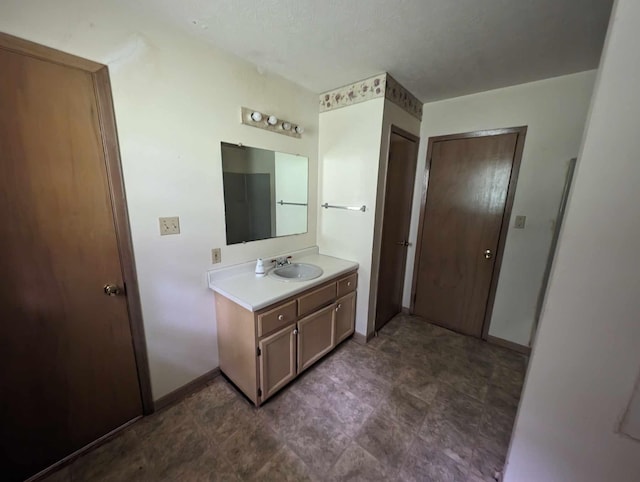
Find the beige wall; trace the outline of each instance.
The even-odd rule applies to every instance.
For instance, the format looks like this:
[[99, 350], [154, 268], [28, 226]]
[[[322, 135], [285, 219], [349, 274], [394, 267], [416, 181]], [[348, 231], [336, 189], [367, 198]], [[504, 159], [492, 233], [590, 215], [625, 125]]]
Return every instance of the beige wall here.
[[640, 365], [640, 214], [640, 137], [637, 130], [640, 117], [640, 56], [638, 28], [640, 21], [640, 3], [635, 0], [618, 0], [612, 16], [585, 136], [577, 164], [576, 175], [560, 237], [547, 295], [529, 369], [506, 468], [505, 482], [567, 481], [594, 482], [605, 481], [628, 482], [640, 480], [640, 443], [619, 433], [619, 424], [631, 397]]
[[320, 208], [318, 218], [318, 244], [321, 253], [359, 262], [359, 275], [356, 314], [356, 331], [361, 334], [367, 334], [368, 311], [376, 196], [383, 116], [385, 101], [382, 97], [362, 103], [319, 114], [320, 135], [319, 140], [319, 204], [327, 203], [336, 205], [367, 206], [367, 212]]
[[320, 204], [324, 203], [357, 206], [364, 204], [368, 207], [366, 213], [320, 209], [318, 228], [318, 244], [322, 253], [353, 260], [360, 264], [359, 273], [356, 324], [356, 331], [364, 336], [374, 331], [377, 279], [387, 166], [388, 147], [391, 126], [394, 125], [418, 136], [421, 122], [390, 101], [382, 98], [377, 98], [369, 101], [320, 114], [319, 161], [320, 170], [319, 179]]
[[[255, 67], [139, 14], [125, 10], [127, 4], [92, 0], [58, 0], [53, 8], [49, 0], [3, 0], [0, 17], [0, 31], [11, 34], [109, 65], [140, 287], [154, 398], [158, 398], [218, 366], [216, 327], [212, 292], [206, 286], [205, 271], [211, 268], [211, 247], [222, 247], [223, 265], [247, 261], [257, 257], [282, 253], [314, 245], [316, 240], [317, 156], [318, 111], [317, 95], [279, 77], [258, 71]], [[220, 140], [309, 156], [309, 230], [307, 234], [226, 247], [220, 149]], [[298, 122], [306, 128], [303, 138], [298, 140], [240, 124], [240, 106], [250, 107]], [[157, 217], [180, 215], [182, 233], [176, 236], [159, 237]]]
[[[428, 138], [434, 136], [505, 127], [528, 126], [521, 167], [490, 327], [491, 335], [528, 346], [536, 311], [536, 306], [547, 260], [569, 160], [577, 156], [595, 78], [595, 71], [584, 72], [432, 103], [425, 104], [421, 132], [421, 142], [412, 215], [411, 241], [415, 245], [410, 248], [405, 283], [404, 305], [409, 306], [420, 202], [424, 185], [424, 170]], [[519, 214], [527, 216], [525, 229], [513, 229], [513, 218]]]

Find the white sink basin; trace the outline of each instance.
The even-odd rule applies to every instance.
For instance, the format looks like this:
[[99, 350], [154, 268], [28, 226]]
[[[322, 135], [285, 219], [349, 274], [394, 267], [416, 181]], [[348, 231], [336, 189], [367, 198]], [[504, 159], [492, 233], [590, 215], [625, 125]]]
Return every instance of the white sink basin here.
[[319, 267], [315, 265], [304, 263], [294, 263], [272, 269], [267, 275], [279, 281], [290, 282], [300, 282], [315, 279], [323, 274], [323, 270]]

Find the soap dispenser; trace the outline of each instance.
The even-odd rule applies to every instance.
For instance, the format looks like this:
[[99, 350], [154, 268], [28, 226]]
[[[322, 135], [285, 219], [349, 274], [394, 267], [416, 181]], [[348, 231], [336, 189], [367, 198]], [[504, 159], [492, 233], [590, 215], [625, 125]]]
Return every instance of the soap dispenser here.
[[257, 261], [255, 271], [256, 277], [261, 277], [265, 276], [265, 270], [262, 258], [258, 258]]

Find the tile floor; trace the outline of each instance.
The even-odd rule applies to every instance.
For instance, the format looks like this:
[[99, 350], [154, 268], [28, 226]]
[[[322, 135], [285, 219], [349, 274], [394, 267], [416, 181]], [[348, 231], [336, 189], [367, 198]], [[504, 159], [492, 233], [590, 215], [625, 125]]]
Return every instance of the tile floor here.
[[177, 405], [139, 421], [114, 439], [49, 477], [47, 481], [162, 481], [226, 481], [249, 480], [271, 481], [346, 480], [375, 481], [491, 481], [502, 468], [518, 403], [526, 366], [526, 357], [429, 324], [415, 317], [399, 315], [383, 328], [378, 336], [364, 347], [349, 340], [257, 411], [222, 377]]

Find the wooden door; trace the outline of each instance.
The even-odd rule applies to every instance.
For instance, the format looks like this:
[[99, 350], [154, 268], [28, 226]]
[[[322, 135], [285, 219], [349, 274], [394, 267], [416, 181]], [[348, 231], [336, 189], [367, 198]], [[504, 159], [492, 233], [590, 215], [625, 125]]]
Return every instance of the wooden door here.
[[355, 313], [356, 293], [353, 292], [337, 300], [335, 311], [335, 339], [334, 346], [341, 342], [355, 332]]
[[428, 188], [421, 218], [414, 277], [414, 294], [413, 313], [453, 330], [478, 337], [482, 337], [485, 318], [490, 314], [493, 294], [497, 280], [498, 266], [504, 244], [526, 127], [496, 131], [430, 139], [428, 159], [429, 169]]
[[334, 340], [335, 326], [333, 316], [333, 312], [336, 304], [332, 304], [306, 317], [298, 322], [298, 373], [302, 372], [331, 350], [334, 346]]
[[378, 330], [402, 309], [402, 298], [404, 283], [410, 221], [416, 168], [418, 139], [393, 127], [390, 138], [382, 234], [380, 258], [377, 287], [375, 329]]
[[0, 415], [0, 457], [4, 475], [10, 480], [26, 478], [142, 414], [141, 393], [137, 373], [126, 296], [106, 296], [103, 288], [107, 283], [123, 287], [123, 270], [116, 231], [100, 121], [94, 75], [80, 68], [65, 66], [58, 51], [55, 62], [5, 49], [0, 41], [0, 202], [5, 215], [0, 227], [0, 271], [4, 280], [0, 292], [0, 391], [2, 395]]
[[260, 357], [259, 356], [260, 376], [260, 383], [262, 392], [261, 400], [264, 401], [275, 393], [284, 386], [296, 376], [296, 325], [292, 324], [281, 330], [259, 341]]

